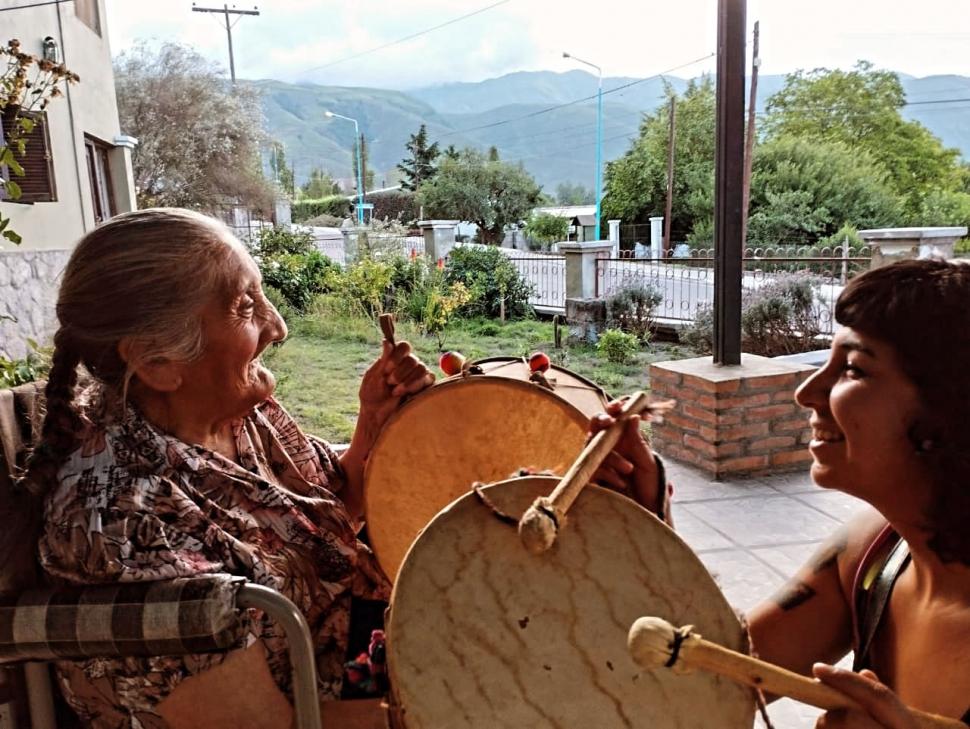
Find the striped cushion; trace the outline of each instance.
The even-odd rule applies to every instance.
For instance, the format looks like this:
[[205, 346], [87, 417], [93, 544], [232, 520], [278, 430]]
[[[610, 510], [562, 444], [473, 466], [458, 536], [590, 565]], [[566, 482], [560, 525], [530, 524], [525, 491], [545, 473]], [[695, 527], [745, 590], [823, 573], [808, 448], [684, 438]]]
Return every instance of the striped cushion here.
[[90, 657], [175, 655], [226, 650], [239, 643], [242, 629], [236, 605], [236, 594], [245, 579], [222, 574], [153, 582], [32, 590], [10, 600], [0, 599], [0, 663], [28, 660], [76, 659]]

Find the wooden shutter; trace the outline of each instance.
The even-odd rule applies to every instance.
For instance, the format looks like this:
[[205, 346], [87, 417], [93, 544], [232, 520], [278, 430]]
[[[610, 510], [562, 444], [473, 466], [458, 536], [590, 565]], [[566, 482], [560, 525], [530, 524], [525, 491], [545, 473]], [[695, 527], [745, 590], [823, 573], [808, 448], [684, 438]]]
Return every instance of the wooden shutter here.
[[[21, 197], [14, 202], [29, 204], [41, 202], [53, 202], [57, 200], [53, 163], [46, 112], [20, 112], [23, 116], [32, 119], [35, 125], [32, 131], [24, 137], [26, 141], [25, 153], [22, 157], [15, 151], [17, 160], [24, 170], [24, 176], [20, 177], [5, 169], [5, 174], [21, 187]], [[8, 107], [4, 112], [2, 122], [6, 136], [14, 123], [15, 116], [19, 110], [15, 107]]]

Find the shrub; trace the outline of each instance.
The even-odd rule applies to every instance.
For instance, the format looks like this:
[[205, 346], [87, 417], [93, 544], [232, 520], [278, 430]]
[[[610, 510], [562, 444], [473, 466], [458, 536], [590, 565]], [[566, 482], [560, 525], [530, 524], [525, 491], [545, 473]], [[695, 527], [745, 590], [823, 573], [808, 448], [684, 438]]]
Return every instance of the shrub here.
[[774, 356], [816, 349], [819, 326], [815, 303], [815, 285], [811, 276], [802, 274], [786, 274], [776, 276], [748, 296], [742, 307], [742, 331], [745, 350], [766, 356]]
[[310, 252], [314, 247], [314, 239], [311, 233], [307, 231], [296, 231], [281, 227], [261, 228], [250, 244], [250, 250], [258, 257], [274, 256], [282, 254], [302, 254]]
[[286, 302], [297, 312], [305, 312], [315, 296], [330, 289], [330, 279], [333, 273], [341, 271], [339, 266], [318, 251], [312, 250], [306, 253], [288, 253], [260, 258], [260, 267], [265, 285], [276, 289]]
[[709, 305], [702, 305], [697, 307], [694, 320], [679, 331], [679, 340], [700, 355], [713, 353], [713, 326], [714, 320], [713, 307]]
[[448, 282], [444, 272], [436, 264], [419, 257], [410, 260], [400, 257], [392, 263], [393, 268], [391, 288], [395, 299], [395, 309], [399, 315], [417, 323], [425, 334], [436, 336], [441, 347], [441, 333], [462, 306], [468, 304], [472, 294], [462, 282]]
[[50, 368], [50, 351], [41, 347], [32, 339], [26, 339], [30, 350], [24, 358], [16, 359], [10, 359], [0, 356], [0, 388], [9, 388], [42, 379], [46, 376]]
[[275, 287], [264, 283], [263, 290], [264, 294], [277, 310], [288, 325], [298, 317], [299, 312], [293, 308], [285, 296]]
[[607, 297], [606, 306], [607, 326], [632, 334], [637, 337], [642, 344], [648, 344], [650, 337], [654, 311], [663, 299], [663, 295], [659, 289], [649, 284], [630, 285]]
[[301, 200], [293, 203], [291, 207], [292, 222], [299, 223], [324, 214], [333, 216], [342, 219], [350, 216], [353, 209], [353, 203], [345, 195], [333, 195], [321, 198]]
[[470, 291], [471, 299], [461, 308], [464, 315], [481, 315], [491, 318], [499, 317], [503, 300], [505, 316], [509, 318], [522, 318], [532, 314], [528, 300], [533, 290], [533, 285], [523, 279], [512, 262], [496, 247], [463, 246], [452, 249], [445, 266], [445, 276], [448, 283], [461, 283]]
[[607, 329], [600, 336], [596, 346], [599, 353], [605, 356], [608, 361], [618, 364], [626, 364], [632, 361], [640, 348], [638, 337], [616, 329]]
[[325, 227], [340, 228], [343, 222], [343, 218], [325, 213], [309, 218], [301, 223], [304, 225], [314, 227]]
[[402, 190], [383, 191], [365, 195], [365, 201], [374, 205], [371, 217], [373, 221], [387, 220], [392, 221], [399, 221], [403, 223], [412, 223], [418, 219], [420, 208], [414, 192]]
[[357, 305], [371, 318], [375, 318], [387, 308], [387, 298], [395, 270], [391, 263], [364, 257], [343, 271], [338, 268], [327, 273], [327, 289], [346, 298]]
[[565, 240], [568, 234], [569, 220], [565, 218], [545, 213], [539, 213], [531, 216], [527, 222], [524, 231], [529, 241], [530, 248], [546, 249], [552, 243]]
[[[818, 349], [819, 322], [816, 309], [815, 284], [812, 275], [795, 273], [778, 275], [768, 280], [759, 290], [742, 292], [742, 343], [744, 351], [769, 357]], [[709, 306], [699, 307], [693, 323], [680, 331], [680, 340], [700, 354], [710, 353], [713, 349], [713, 309]]]

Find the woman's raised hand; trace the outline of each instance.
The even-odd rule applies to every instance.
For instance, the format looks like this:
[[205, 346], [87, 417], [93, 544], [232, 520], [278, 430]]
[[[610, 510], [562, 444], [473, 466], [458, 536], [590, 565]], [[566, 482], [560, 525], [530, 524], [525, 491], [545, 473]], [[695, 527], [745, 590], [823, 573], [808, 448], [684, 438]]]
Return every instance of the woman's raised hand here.
[[[592, 481], [602, 486], [626, 495], [652, 512], [657, 512], [665, 495], [660, 489], [666, 489], [666, 484], [659, 485], [657, 462], [646, 440], [640, 430], [640, 416], [631, 416], [627, 421], [618, 443], [593, 476]], [[606, 412], [592, 416], [589, 426], [590, 437], [612, 425], [622, 409], [624, 402], [619, 399], [608, 404]]]
[[823, 683], [837, 689], [860, 705], [863, 710], [844, 710], [828, 711], [817, 720], [816, 729], [918, 729], [919, 725], [913, 715], [893, 691], [880, 682], [876, 674], [869, 670], [864, 670], [858, 673], [824, 664], [814, 664], [813, 675]]
[[406, 340], [392, 344], [385, 339], [381, 356], [372, 364], [364, 375], [359, 392], [360, 404], [360, 420], [365, 422], [370, 430], [379, 431], [388, 418], [401, 403], [404, 397], [415, 394], [434, 383], [434, 375], [412, 351], [411, 345]]

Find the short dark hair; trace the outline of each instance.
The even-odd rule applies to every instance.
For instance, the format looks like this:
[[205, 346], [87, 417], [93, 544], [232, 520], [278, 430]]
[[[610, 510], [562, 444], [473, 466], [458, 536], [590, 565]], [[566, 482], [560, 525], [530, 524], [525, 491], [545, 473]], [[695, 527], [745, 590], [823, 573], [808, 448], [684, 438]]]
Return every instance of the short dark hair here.
[[924, 457], [932, 475], [934, 497], [927, 517], [932, 534], [930, 545], [943, 560], [970, 563], [970, 367], [970, 265], [935, 259], [901, 261], [865, 272], [850, 281], [836, 303], [835, 316], [838, 323], [891, 345], [905, 374], [914, 383], [921, 397], [922, 412], [909, 429], [914, 448]]

